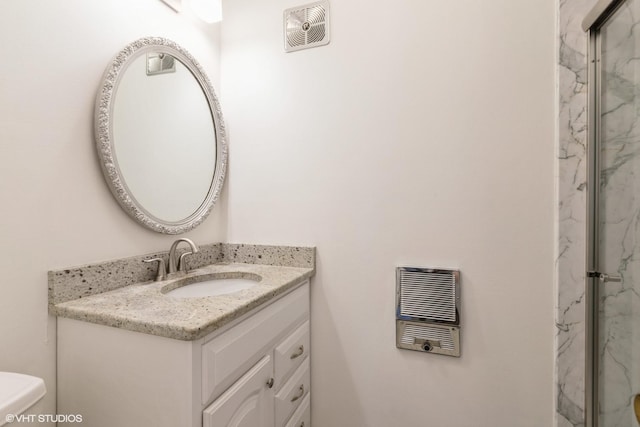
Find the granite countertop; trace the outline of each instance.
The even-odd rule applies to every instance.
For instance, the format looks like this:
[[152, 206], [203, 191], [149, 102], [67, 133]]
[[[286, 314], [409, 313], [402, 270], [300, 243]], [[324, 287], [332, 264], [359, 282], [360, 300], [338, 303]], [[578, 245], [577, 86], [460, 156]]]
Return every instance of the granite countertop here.
[[[315, 274], [315, 248], [227, 244], [212, 244], [201, 247], [201, 253], [192, 255], [192, 268], [187, 275], [158, 282], [151, 280], [155, 275], [155, 266], [141, 261], [159, 256], [165, 258], [167, 253], [157, 253], [49, 272], [49, 313], [57, 316], [180, 340], [197, 340], [295, 288]], [[194, 277], [204, 275], [218, 278], [261, 277], [256, 286], [229, 294], [209, 297], [176, 298], [164, 294], [180, 286], [180, 281], [188, 282]]]
[[176, 298], [163, 294], [161, 290], [171, 290], [173, 283], [184, 279], [185, 276], [159, 282], [148, 282], [124, 287], [114, 290], [80, 299], [59, 303], [54, 306], [55, 315], [180, 340], [195, 340], [201, 338], [302, 283], [313, 274], [314, 269], [239, 263], [217, 264], [195, 270], [189, 272], [188, 277], [213, 274], [220, 278], [237, 277], [238, 273], [257, 274], [263, 278], [254, 287], [229, 294], [212, 297]]

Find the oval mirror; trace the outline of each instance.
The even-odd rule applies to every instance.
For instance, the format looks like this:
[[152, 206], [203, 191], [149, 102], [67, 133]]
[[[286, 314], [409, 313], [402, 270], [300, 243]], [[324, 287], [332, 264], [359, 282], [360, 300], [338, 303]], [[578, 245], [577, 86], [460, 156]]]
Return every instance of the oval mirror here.
[[103, 172], [111, 191], [123, 209], [141, 224], [158, 232], [176, 234], [188, 231], [200, 224], [210, 212], [218, 198], [224, 179], [227, 160], [227, 145], [224, 125], [219, 103], [210, 82], [201, 66], [188, 52], [173, 41], [163, 38], [150, 37], [137, 40], [124, 48], [107, 68], [97, 97], [95, 123], [96, 142]]

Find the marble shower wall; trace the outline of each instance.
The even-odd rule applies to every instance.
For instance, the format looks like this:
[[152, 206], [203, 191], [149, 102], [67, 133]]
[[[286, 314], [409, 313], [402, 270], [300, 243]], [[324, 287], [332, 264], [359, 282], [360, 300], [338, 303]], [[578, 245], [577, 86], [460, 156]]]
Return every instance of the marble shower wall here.
[[638, 236], [640, 225], [640, 175], [636, 174], [640, 167], [640, 91], [638, 84], [640, 73], [640, 43], [636, 43], [640, 34], [640, 0], [627, 0], [602, 31], [602, 58], [601, 63], [603, 74], [601, 113], [601, 125], [603, 132], [600, 156], [602, 171], [600, 178], [601, 205], [600, 210], [600, 268], [607, 273], [622, 276], [622, 283], [611, 282], [604, 284], [600, 302], [600, 391], [599, 420], [602, 427], [624, 427], [636, 425], [632, 404], [634, 395], [640, 392], [640, 380], [638, 366], [640, 350], [640, 289], [640, 243]]
[[587, 35], [581, 28], [582, 19], [593, 6], [597, 0], [559, 0], [559, 18], [558, 90], [558, 184], [557, 188], [558, 206], [557, 216], [558, 226], [558, 242], [556, 266], [558, 297], [557, 301], [556, 358], [556, 423], [557, 427], [584, 426], [585, 315], [585, 299], [584, 286], [586, 239], [586, 211], [587, 193], [586, 182], [587, 66], [587, 56], [588, 42]]
[[[631, 0], [618, 12], [617, 23], [604, 31], [602, 67], [606, 74], [602, 107], [602, 123], [605, 134], [600, 155], [603, 168], [600, 182], [603, 205], [601, 209], [601, 268], [611, 274], [620, 274], [624, 279], [622, 283], [608, 283], [601, 297], [601, 320], [600, 425], [611, 427], [634, 425], [631, 403], [633, 394], [640, 392], [640, 373], [636, 362], [640, 357], [640, 328], [632, 326], [640, 324], [640, 287], [632, 285], [640, 275], [640, 243], [637, 238], [640, 224], [640, 178], [635, 172], [640, 164], [640, 92], [634, 82], [640, 74], [640, 47], [634, 41], [640, 28], [640, 0]], [[556, 426], [584, 426], [584, 364], [585, 360], [584, 285], [586, 238], [586, 175], [587, 35], [580, 27], [583, 18], [597, 0], [559, 0], [559, 40], [558, 93], [559, 97], [558, 146], [558, 229], [557, 288], [557, 401]]]

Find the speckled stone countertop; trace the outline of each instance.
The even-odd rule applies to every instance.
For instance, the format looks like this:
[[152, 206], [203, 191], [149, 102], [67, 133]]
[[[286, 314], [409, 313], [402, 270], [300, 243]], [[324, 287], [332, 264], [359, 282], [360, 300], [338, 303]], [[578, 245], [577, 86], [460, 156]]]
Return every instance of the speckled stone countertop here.
[[[152, 281], [142, 273], [120, 275], [124, 284], [118, 287], [114, 286], [113, 274], [105, 274], [105, 286], [101, 287], [100, 277], [93, 277], [91, 271], [103, 269], [106, 264], [114, 271], [120, 271], [123, 265], [147, 270], [147, 263], [142, 267], [131, 258], [101, 264], [49, 272], [50, 314], [179, 340], [194, 340], [199, 339], [301, 284], [315, 273], [315, 248], [306, 248], [236, 245], [216, 244], [222, 255], [212, 257], [215, 263], [190, 270], [188, 275], [158, 282]], [[254, 287], [229, 294], [212, 297], [178, 298], [164, 294], [197, 276], [208, 276], [219, 278], [255, 277], [257, 274], [261, 279]], [[128, 282], [142, 274], [147, 280], [132, 284]], [[78, 287], [85, 292], [72, 299], [71, 294], [78, 293]], [[214, 251], [214, 245], [209, 245], [209, 250]], [[143, 259], [156, 254], [136, 258]], [[235, 258], [236, 262], [228, 262]]]

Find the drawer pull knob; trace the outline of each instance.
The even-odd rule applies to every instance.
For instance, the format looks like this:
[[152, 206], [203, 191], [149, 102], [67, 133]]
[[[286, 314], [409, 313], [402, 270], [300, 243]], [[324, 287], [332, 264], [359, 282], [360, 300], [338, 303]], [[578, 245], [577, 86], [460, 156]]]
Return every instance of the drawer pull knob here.
[[275, 379], [271, 378], [266, 382], [267, 387], [271, 389], [274, 385], [274, 380]]
[[299, 390], [298, 394], [291, 399], [291, 402], [294, 402], [301, 398], [304, 394], [305, 392], [304, 388], [304, 384], [303, 384], [299, 387]]
[[300, 345], [296, 351], [290, 356], [290, 359], [295, 359], [302, 355], [304, 352], [304, 346], [302, 345]]

